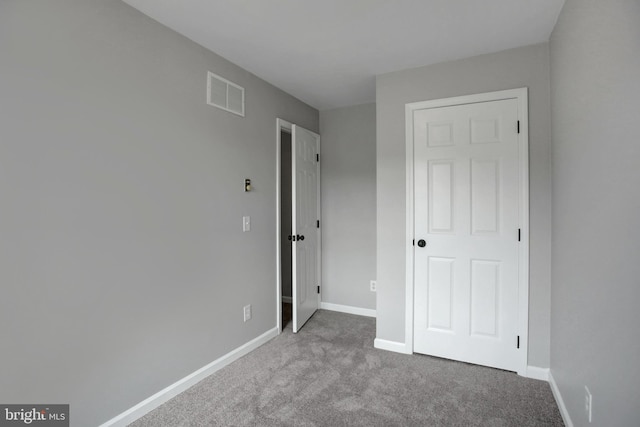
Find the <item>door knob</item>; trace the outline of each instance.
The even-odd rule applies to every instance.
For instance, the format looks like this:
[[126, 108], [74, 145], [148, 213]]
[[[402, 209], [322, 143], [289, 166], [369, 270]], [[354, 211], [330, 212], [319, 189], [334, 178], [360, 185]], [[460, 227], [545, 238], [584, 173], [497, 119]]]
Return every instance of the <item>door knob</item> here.
[[426, 241], [422, 239], [421, 238], [418, 242], [418, 246], [421, 247], [421, 248], [426, 246]]
[[297, 238], [299, 241], [303, 241], [305, 237], [303, 236], [305, 235], [298, 235]]

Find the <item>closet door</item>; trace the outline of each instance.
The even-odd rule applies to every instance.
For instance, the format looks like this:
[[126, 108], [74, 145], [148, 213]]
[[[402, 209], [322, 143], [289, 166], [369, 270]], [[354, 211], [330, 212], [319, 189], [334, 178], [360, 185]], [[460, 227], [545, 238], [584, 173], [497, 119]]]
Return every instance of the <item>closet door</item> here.
[[519, 308], [519, 179], [518, 104], [516, 99], [500, 100], [417, 110], [413, 112], [414, 152], [414, 223], [416, 245], [414, 249], [414, 351], [426, 354], [514, 371], [519, 368], [518, 332]]

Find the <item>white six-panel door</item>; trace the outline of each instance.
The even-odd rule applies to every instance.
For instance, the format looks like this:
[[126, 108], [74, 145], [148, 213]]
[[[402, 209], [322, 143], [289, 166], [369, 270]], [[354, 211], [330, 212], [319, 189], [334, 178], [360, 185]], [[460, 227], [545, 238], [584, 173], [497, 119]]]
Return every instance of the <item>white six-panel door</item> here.
[[319, 135], [293, 124], [292, 129], [292, 228], [294, 237], [292, 256], [292, 292], [293, 332], [297, 333], [304, 324], [315, 312], [319, 307], [319, 231], [317, 224], [319, 217], [319, 165], [317, 158], [319, 151]]
[[502, 100], [413, 110], [414, 190], [414, 303], [413, 348], [416, 352], [514, 371], [519, 370], [518, 339], [519, 305], [519, 188], [518, 101], [514, 99]]

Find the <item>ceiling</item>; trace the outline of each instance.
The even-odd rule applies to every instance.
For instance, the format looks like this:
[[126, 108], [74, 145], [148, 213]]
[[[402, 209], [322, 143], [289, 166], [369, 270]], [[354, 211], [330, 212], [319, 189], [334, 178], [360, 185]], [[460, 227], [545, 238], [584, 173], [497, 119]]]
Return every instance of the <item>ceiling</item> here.
[[366, 103], [375, 101], [375, 75], [548, 41], [565, 0], [180, 0], [123, 0], [147, 15], [320, 110]]

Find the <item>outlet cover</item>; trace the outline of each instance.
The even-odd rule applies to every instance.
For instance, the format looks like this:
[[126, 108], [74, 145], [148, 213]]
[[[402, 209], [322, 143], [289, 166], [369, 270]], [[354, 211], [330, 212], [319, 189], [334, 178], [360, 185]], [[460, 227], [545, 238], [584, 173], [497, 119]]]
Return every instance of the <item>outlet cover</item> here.
[[244, 318], [244, 322], [246, 322], [251, 319], [251, 314], [252, 316], [251, 309], [251, 305], [246, 305], [248, 306], [244, 306], [243, 310]]
[[375, 280], [371, 280], [370, 283], [370, 291], [372, 292], [376, 292], [377, 288], [377, 282]]

